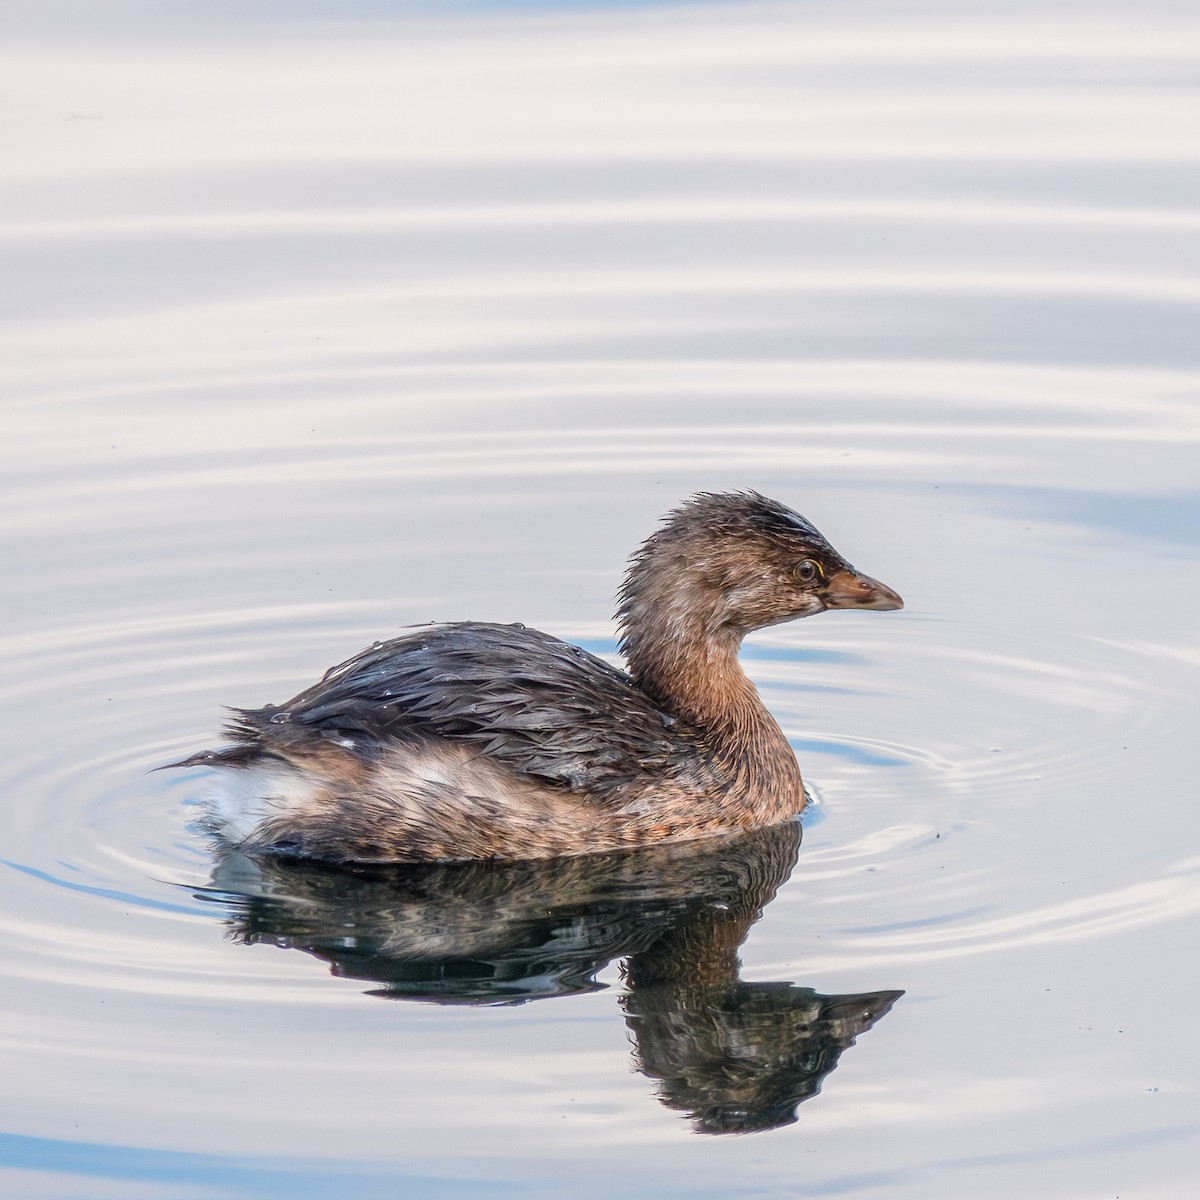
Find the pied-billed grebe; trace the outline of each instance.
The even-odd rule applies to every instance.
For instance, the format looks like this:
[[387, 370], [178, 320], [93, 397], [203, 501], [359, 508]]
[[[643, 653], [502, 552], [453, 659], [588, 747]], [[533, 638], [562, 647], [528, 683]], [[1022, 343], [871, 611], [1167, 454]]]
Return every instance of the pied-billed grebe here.
[[208, 807], [210, 826], [225, 843], [239, 848], [341, 862], [546, 858], [699, 837], [770, 825], [798, 814], [806, 799], [792, 748], [739, 665], [737, 651], [746, 632], [834, 608], [899, 609], [903, 602], [893, 590], [855, 571], [807, 520], [774, 500], [749, 492], [697, 495], [672, 512], [634, 555], [619, 596], [620, 645], [630, 667], [627, 675], [577, 647], [523, 626], [467, 622], [429, 626], [364, 650], [284, 705], [236, 711], [231, 746], [175, 763], [223, 768]]

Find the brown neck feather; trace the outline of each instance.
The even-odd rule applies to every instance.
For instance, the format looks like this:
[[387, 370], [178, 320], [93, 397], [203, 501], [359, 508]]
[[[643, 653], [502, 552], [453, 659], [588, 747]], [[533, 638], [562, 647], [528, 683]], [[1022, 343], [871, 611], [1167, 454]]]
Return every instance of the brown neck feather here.
[[677, 579], [669, 595], [655, 587], [640, 595], [627, 590], [621, 614], [625, 632], [621, 643], [633, 678], [639, 687], [666, 710], [703, 731], [715, 757], [723, 763], [742, 787], [800, 792], [800, 774], [789, 744], [737, 660], [744, 631], [719, 625], [714, 611]]

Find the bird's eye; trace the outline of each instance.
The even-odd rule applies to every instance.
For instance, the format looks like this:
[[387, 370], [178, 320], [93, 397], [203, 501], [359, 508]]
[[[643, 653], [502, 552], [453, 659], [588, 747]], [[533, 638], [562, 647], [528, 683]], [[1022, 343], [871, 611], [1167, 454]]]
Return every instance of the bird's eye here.
[[821, 576], [821, 570], [818, 563], [810, 559], [801, 562], [793, 568], [793, 576], [799, 583], [810, 583]]

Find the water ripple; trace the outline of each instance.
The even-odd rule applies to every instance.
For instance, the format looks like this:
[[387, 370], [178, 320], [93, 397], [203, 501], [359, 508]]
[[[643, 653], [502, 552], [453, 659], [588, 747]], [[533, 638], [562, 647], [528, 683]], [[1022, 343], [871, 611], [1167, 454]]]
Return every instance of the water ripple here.
[[932, 1198], [1011, 1194], [1015, 1161], [1028, 1192], [1192, 1194], [1187, 1102], [1188, 1007], [1152, 1002], [1195, 987], [1186, 941], [1200, 904], [1193, 817], [1199, 264], [1194, 10], [1174, 3], [809, 5], [571, 8], [391, 5], [167, 6], [152, 21], [119, 0], [73, 16], [23, 0], [9, 7], [7, 214], [0, 220], [6, 461], [0, 524], [6, 574], [0, 1026], [12, 1096], [0, 1160], [18, 1190], [124, 1194], [201, 1174], [257, 1194], [260, 1168], [295, 1190], [295, 1145], [320, 1146], [314, 1177], [342, 1183], [365, 1162], [434, 1196], [477, 1195], [476, 1177], [593, 1196], [613, 1190], [612, 1162], [641, 1188], [699, 1198], [796, 1189], [795, 1140], [681, 1149], [678, 1123], [629, 1069], [617, 966], [600, 971], [609, 991], [488, 1013], [378, 1003], [354, 973], [352, 934], [332, 953], [245, 930], [246, 896], [220, 891], [209, 846], [190, 824], [200, 774], [152, 769], [212, 742], [226, 705], [281, 700], [372, 639], [427, 619], [521, 619], [614, 657], [611, 596], [625, 556], [667, 507], [694, 489], [754, 486], [804, 510], [856, 563], [906, 596], [903, 614], [831, 614], [749, 639], [744, 662], [789, 736], [815, 799], [797, 864], [740, 950], [749, 984], [754, 998], [905, 987], [905, 1002], [801, 1122], [812, 1163], [801, 1190], [862, 1196], [884, 1183]]

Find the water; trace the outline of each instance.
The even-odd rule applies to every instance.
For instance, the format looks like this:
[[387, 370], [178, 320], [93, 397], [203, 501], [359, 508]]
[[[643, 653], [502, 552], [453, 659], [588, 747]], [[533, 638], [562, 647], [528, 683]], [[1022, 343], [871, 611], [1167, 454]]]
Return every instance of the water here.
[[[1191, 1197], [1200, 1130], [1193, 1019], [1200, 855], [1194, 799], [1200, 525], [1200, 173], [1196, 11], [1165, 0], [1129, 5], [1045, 5], [378, 6], [9, 5], [5, 18], [4, 399], [3, 864], [0, 868], [0, 1179], [11, 1196], [650, 1196]], [[222, 705], [280, 701], [370, 641], [426, 619], [520, 620], [611, 654], [611, 599], [626, 553], [690, 491], [748, 485], [806, 512], [850, 559], [906, 596], [903, 614], [828, 614], [750, 638], [744, 658], [819, 798], [798, 847], [506, 878], [277, 876], [213, 857], [190, 823], [202, 772], [152, 773], [152, 767], [212, 744]], [[778, 1129], [741, 1136], [696, 1132], [708, 1069], [751, 1069], [784, 1045]]]

